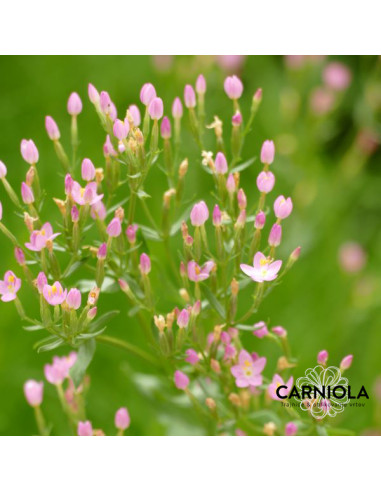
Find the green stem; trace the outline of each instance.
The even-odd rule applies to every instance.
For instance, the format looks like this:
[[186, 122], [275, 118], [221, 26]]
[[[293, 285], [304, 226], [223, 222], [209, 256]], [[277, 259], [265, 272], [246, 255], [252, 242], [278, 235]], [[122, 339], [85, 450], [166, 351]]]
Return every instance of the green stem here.
[[108, 336], [104, 335], [100, 335], [96, 337], [97, 341], [104, 344], [113, 346], [122, 349], [139, 357], [148, 362], [156, 367], [160, 367], [158, 361], [148, 353], [132, 344], [123, 340]]

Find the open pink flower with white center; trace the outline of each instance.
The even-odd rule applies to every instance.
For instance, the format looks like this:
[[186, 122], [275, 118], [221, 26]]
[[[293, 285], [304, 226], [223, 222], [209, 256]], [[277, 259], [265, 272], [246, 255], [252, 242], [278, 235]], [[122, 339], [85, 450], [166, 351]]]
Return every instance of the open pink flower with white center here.
[[239, 354], [238, 360], [238, 364], [230, 368], [232, 374], [236, 379], [236, 386], [242, 388], [252, 386], [256, 387], [262, 384], [262, 377], [261, 373], [265, 367], [266, 361], [266, 357], [261, 357], [254, 361], [252, 357], [246, 350], [241, 350]]
[[280, 219], [284, 219], [288, 217], [291, 213], [293, 208], [293, 204], [291, 198], [287, 198], [287, 199], [282, 195], [275, 200], [274, 205], [274, 212], [276, 217]]
[[193, 226], [200, 226], [204, 224], [209, 217], [209, 211], [207, 206], [205, 202], [204, 201], [200, 201], [194, 205], [191, 211], [190, 216], [191, 222]]
[[281, 386], [285, 386], [288, 388], [281, 388], [278, 393], [282, 396], [286, 396], [291, 391], [293, 384], [293, 377], [290, 377], [288, 381], [284, 382], [281, 376], [277, 374], [275, 374], [272, 380], [272, 381], [268, 387], [268, 393], [270, 397], [274, 400], [278, 400], [281, 401], [282, 399], [278, 397], [276, 393], [277, 389]]
[[257, 252], [254, 257], [253, 266], [242, 264], [240, 266], [242, 271], [247, 275], [254, 281], [261, 283], [265, 281], [270, 281], [274, 280], [277, 276], [282, 264], [282, 260], [273, 261], [265, 256], [262, 252]]
[[0, 281], [0, 289], [1, 301], [6, 302], [13, 301], [16, 297], [16, 292], [20, 289], [21, 285], [21, 280], [11, 271], [7, 271], [4, 276], [4, 280]]
[[46, 284], [43, 289], [43, 295], [45, 299], [49, 304], [54, 306], [57, 305], [61, 304], [65, 301], [67, 293], [66, 289], [64, 290], [60, 283], [57, 281], [51, 286], [47, 284]]
[[71, 190], [71, 194], [74, 200], [77, 204], [82, 205], [88, 204], [93, 205], [103, 199], [104, 194], [98, 195], [97, 192], [97, 182], [89, 182], [83, 189], [78, 182], [74, 181]]
[[45, 249], [47, 241], [51, 241], [62, 233], [53, 233], [52, 225], [48, 222], [42, 226], [41, 230], [36, 230], [32, 232], [30, 238], [30, 242], [24, 244], [29, 250], [34, 251], [41, 251], [44, 247]]
[[198, 282], [205, 280], [209, 277], [210, 273], [214, 266], [215, 265], [213, 261], [208, 261], [201, 267], [193, 260], [188, 263], [188, 277], [191, 281]]

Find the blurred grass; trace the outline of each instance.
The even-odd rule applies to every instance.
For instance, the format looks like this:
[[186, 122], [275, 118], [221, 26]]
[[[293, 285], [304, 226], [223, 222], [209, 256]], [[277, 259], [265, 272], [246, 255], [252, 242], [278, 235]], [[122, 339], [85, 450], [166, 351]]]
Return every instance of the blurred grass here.
[[[339, 57], [353, 72], [352, 84], [342, 97], [338, 109], [329, 117], [317, 122], [308, 114], [308, 97], [312, 88], [320, 84], [322, 64], [312, 64], [300, 70], [286, 69], [283, 57], [247, 57], [240, 73], [245, 86], [241, 107], [248, 110], [252, 95], [258, 86], [264, 89], [263, 101], [245, 149], [244, 157], [258, 156], [262, 140], [273, 137], [279, 149], [273, 170], [277, 179], [271, 198], [284, 194], [293, 198], [296, 210], [285, 222], [283, 242], [279, 250], [284, 259], [295, 246], [302, 245], [302, 256], [285, 280], [261, 306], [258, 319], [270, 320], [271, 327], [279, 324], [287, 328], [293, 354], [299, 358], [298, 376], [315, 364], [317, 351], [329, 350], [331, 364], [337, 365], [345, 354], [354, 353], [354, 363], [347, 376], [355, 389], [364, 384], [371, 398], [364, 409], [347, 408], [334, 425], [351, 429], [358, 433], [381, 424], [374, 419], [377, 402], [371, 387], [381, 371], [380, 283], [381, 259], [381, 174], [379, 149], [352, 178], [345, 171], [346, 157], [360, 128], [380, 130], [379, 109], [370, 103], [380, 90], [380, 61], [374, 57]], [[208, 85], [206, 108], [209, 122], [215, 114], [226, 121], [224, 129], [229, 132], [231, 105], [222, 90], [224, 73], [211, 57], [177, 57], [168, 70], [158, 70], [151, 57], [0, 57], [0, 159], [8, 166], [8, 178], [18, 192], [27, 167], [20, 157], [19, 145], [22, 138], [33, 138], [40, 151], [39, 176], [51, 196], [63, 197], [62, 173], [44, 129], [44, 117], [48, 114], [55, 118], [61, 130], [63, 144], [69, 146], [69, 117], [65, 111], [69, 92], [78, 91], [84, 103], [84, 110], [79, 119], [81, 157], [90, 157], [97, 167], [103, 165], [102, 147], [104, 136], [87, 96], [87, 82], [108, 91], [122, 114], [130, 103], [138, 102], [139, 89], [144, 82], [152, 81], [168, 109], [176, 95], [182, 96], [184, 83], [193, 83], [199, 72], [206, 74]], [[132, 374], [150, 372], [141, 362], [112, 348], [99, 345], [89, 372], [92, 381], [88, 396], [88, 418], [108, 433], [113, 433], [113, 414], [119, 406], [128, 405], [132, 419], [131, 434], [202, 433], [202, 428], [192, 412], [172, 404], [167, 398], [179, 398], [175, 391], [169, 394], [154, 387], [150, 378], [140, 378], [136, 385]], [[38, 355], [31, 347], [41, 335], [24, 332], [12, 303], [2, 304], [0, 334], [0, 434], [26, 435], [36, 433], [32, 412], [23, 399], [22, 386], [27, 378], [43, 379], [43, 365], [52, 359], [52, 353]], [[211, 206], [210, 177], [199, 167], [200, 157], [190, 138], [185, 138], [182, 154], [189, 157], [190, 166], [186, 187], [187, 200], [204, 197]], [[108, 333], [143, 341], [135, 320], [127, 317], [125, 300], [120, 291], [100, 298], [101, 309], [108, 310], [120, 306], [122, 313], [108, 326]], [[341, 271], [338, 261], [338, 248], [347, 240], [359, 241], [367, 252], [368, 262], [363, 272], [350, 276]], [[52, 385], [45, 384], [45, 407], [49, 421], [54, 422], [54, 435], [67, 433]], [[148, 205], [159, 220], [165, 180], [159, 170], [153, 170], [146, 190], [152, 197]], [[270, 377], [275, 369], [278, 352], [269, 342], [255, 339], [248, 333], [246, 340], [247, 347], [269, 356], [265, 374]], [[1, 187], [0, 196], [4, 209], [3, 222], [23, 240], [28, 236]], [[255, 165], [242, 173], [241, 181], [251, 205], [257, 198], [255, 180], [260, 166]], [[20, 274], [10, 244], [1, 236], [1, 275], [10, 267]], [[172, 308], [177, 301], [176, 293], [168, 292], [159, 302], [163, 310]], [[48, 202], [44, 209], [47, 218], [57, 221], [58, 211]], [[151, 245], [159, 261], [165, 261], [162, 245]], [[27, 309], [35, 309], [34, 303], [21, 290], [21, 297]], [[153, 273], [157, 285], [164, 281], [159, 274]], [[213, 149], [211, 134], [207, 139]]]

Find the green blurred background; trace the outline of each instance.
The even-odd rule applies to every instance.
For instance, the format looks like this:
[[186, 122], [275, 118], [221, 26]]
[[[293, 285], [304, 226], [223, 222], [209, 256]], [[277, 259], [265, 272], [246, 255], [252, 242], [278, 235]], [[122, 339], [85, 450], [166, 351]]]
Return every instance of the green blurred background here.
[[[329, 362], [335, 366], [348, 353], [354, 354], [353, 366], [347, 373], [353, 389], [365, 385], [370, 397], [364, 409], [348, 408], [337, 419], [337, 426], [350, 429], [359, 434], [380, 430], [380, 390], [374, 387], [381, 372], [381, 341], [380, 310], [381, 288], [381, 173], [379, 148], [381, 96], [380, 76], [381, 64], [377, 57], [314, 57], [301, 59], [270, 56], [254, 56], [238, 58], [185, 57], [41, 57], [0, 57], [0, 158], [8, 167], [8, 179], [18, 193], [27, 168], [19, 152], [21, 138], [32, 138], [39, 148], [40, 158], [38, 165], [41, 180], [51, 197], [63, 197], [62, 172], [44, 128], [44, 115], [53, 115], [61, 130], [62, 142], [68, 146], [70, 121], [65, 109], [69, 92], [78, 91], [84, 103], [83, 113], [79, 117], [80, 157], [90, 157], [98, 168], [104, 164], [102, 149], [104, 134], [87, 96], [87, 85], [90, 81], [100, 90], [108, 90], [121, 115], [130, 103], [139, 103], [139, 89], [145, 81], [153, 82], [168, 111], [175, 96], [182, 96], [184, 83], [193, 83], [200, 72], [206, 76], [208, 85], [206, 98], [207, 122], [217, 113], [230, 132], [231, 103], [224, 94], [223, 81], [226, 74], [236, 73], [242, 77], [245, 88], [241, 106], [247, 116], [253, 94], [258, 87], [263, 87], [263, 101], [244, 151], [244, 158], [258, 155], [264, 138], [275, 139], [277, 154], [273, 169], [277, 179], [272, 198], [284, 193], [294, 199], [294, 214], [286, 221], [280, 255], [284, 260], [294, 247], [302, 245], [302, 257], [282, 283], [261, 306], [257, 321], [264, 319], [287, 328], [293, 353], [300, 361], [294, 373], [299, 376], [316, 363], [317, 352], [325, 348], [330, 354]], [[162, 434], [200, 434], [204, 430], [184, 399], [168, 385], [156, 382], [150, 368], [114, 348], [99, 346], [89, 370], [91, 385], [87, 397], [87, 412], [95, 427], [104, 429], [106, 434], [113, 433], [113, 416], [118, 407], [128, 405], [132, 421], [129, 433], [139, 435]], [[0, 348], [0, 435], [28, 435], [36, 433], [32, 410], [24, 400], [22, 386], [27, 378], [43, 379], [43, 364], [50, 361], [53, 353], [38, 354], [31, 347], [42, 335], [24, 331], [13, 304], [1, 303]], [[310, 108], [311, 93], [322, 84], [322, 70], [332, 60], [343, 62], [352, 72], [351, 84], [346, 90], [336, 94], [334, 107], [327, 114], [317, 115]], [[191, 164], [186, 184], [187, 198], [205, 198], [212, 205], [210, 177], [201, 170], [199, 152], [189, 136], [181, 149]], [[100, 297], [100, 309], [107, 310], [119, 305], [122, 313], [109, 324], [107, 333], [143, 343], [137, 323], [127, 316], [125, 297], [117, 291]], [[364, 266], [354, 273], [346, 272], [339, 262], [339, 248], [348, 241], [359, 243], [367, 256]], [[43, 407], [56, 435], [68, 433], [53, 387], [46, 382]], [[3, 221], [23, 242], [27, 236], [24, 225], [0, 186], [0, 198], [4, 207]], [[152, 197], [148, 205], [159, 219], [165, 176], [154, 170], [148, 181], [147, 190]], [[275, 369], [278, 352], [269, 342], [247, 335], [246, 346], [269, 357], [265, 373], [269, 378]], [[260, 168], [258, 163], [241, 173], [241, 181], [251, 205], [257, 198], [255, 180]], [[9, 268], [20, 274], [10, 243], [1, 236], [1, 276]], [[55, 205], [48, 201], [44, 208], [44, 217], [54, 223], [60, 218]], [[177, 297], [169, 291], [161, 300], [162, 311], [173, 307]], [[28, 301], [28, 294], [20, 290], [20, 298], [32, 315], [36, 310], [35, 299]], [[207, 144], [214, 150], [212, 132]], [[157, 287], [163, 279], [153, 274]], [[155, 262], [163, 261], [158, 248]]]

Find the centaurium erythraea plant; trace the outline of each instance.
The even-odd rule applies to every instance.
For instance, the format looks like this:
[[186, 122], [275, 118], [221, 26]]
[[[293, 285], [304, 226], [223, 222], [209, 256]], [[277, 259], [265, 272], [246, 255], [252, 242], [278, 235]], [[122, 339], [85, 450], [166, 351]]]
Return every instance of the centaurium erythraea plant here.
[[[299, 246], [285, 259], [278, 254], [278, 248], [287, 229], [283, 222], [293, 211], [292, 199], [273, 193], [276, 183], [276, 147], [271, 139], [262, 143], [258, 158], [243, 159], [245, 139], [252, 129], [262, 98], [261, 88], [254, 93], [249, 109], [240, 106], [245, 84], [235, 75], [227, 77], [222, 87], [232, 108], [229, 122], [222, 122], [218, 116], [209, 122], [207, 80], [200, 74], [194, 86], [186, 84], [182, 100], [163, 101], [152, 83], [144, 84], [136, 101], [125, 109], [117, 109], [109, 93], [89, 84], [88, 95], [105, 134], [96, 159], [91, 160], [80, 152], [80, 128], [83, 106], [79, 95], [73, 92], [66, 103], [70, 121], [71, 150], [66, 149], [61, 142], [62, 131], [51, 116], [46, 116], [45, 127], [63, 171], [60, 197], [52, 197], [40, 181], [39, 168], [45, 164], [33, 139], [22, 139], [21, 155], [28, 167], [25, 180], [15, 187], [21, 189], [21, 200], [6, 178], [7, 166], [0, 161], [0, 178], [10, 201], [23, 216], [26, 230], [15, 235], [5, 226], [10, 210], [1, 209], [0, 230], [15, 248], [15, 262], [5, 274], [0, 286], [1, 301], [15, 304], [26, 330], [46, 333], [34, 346], [40, 351], [54, 350], [61, 346], [70, 346], [70, 355], [45, 366], [46, 380], [57, 388], [58, 396], [74, 433], [82, 436], [103, 435], [86, 417], [83, 388], [89, 384], [85, 375], [97, 344], [109, 344], [140, 358], [176, 391], [184, 391], [209, 433], [238, 435], [255, 434], [294, 434], [308, 428], [297, 413], [289, 423], [290, 416], [276, 404], [275, 389], [281, 383], [291, 384], [295, 365], [285, 329], [260, 320], [257, 314], [263, 300], [288, 272], [300, 255]], [[146, 338], [145, 347], [136, 346], [129, 340], [116, 338], [105, 331], [110, 318], [119, 314], [120, 302], [115, 302], [116, 310], [101, 312], [97, 304], [99, 298], [117, 286], [127, 298], [129, 313], [141, 326]], [[187, 168], [199, 164], [213, 191], [211, 196], [199, 196], [190, 203], [187, 197]], [[151, 169], [157, 166], [165, 175], [167, 188], [154, 192], [163, 195], [161, 218], [151, 206], [147, 190]], [[24, 389], [28, 403], [34, 407], [40, 434], [49, 432], [40, 408], [43, 397], [43, 383], [28, 380]], [[280, 349], [275, 371], [264, 353], [262, 342], [264, 338], [274, 342]], [[267, 409], [271, 404], [283, 425], [276, 425], [270, 418], [258, 421], [252, 410], [261, 406]], [[130, 424], [129, 410], [122, 406], [115, 415], [117, 434], [123, 434]], [[34, 294], [40, 316], [28, 316], [22, 304], [22, 297]], [[200, 157], [192, 158], [184, 153], [183, 134], [189, 129], [194, 138], [194, 149]], [[244, 188], [240, 182], [241, 175], [247, 168], [256, 169], [257, 180]], [[157, 259], [151, 251], [152, 242], [163, 242], [166, 259]], [[165, 307], [166, 288], [178, 293], [169, 312]], [[46, 212], [53, 199], [58, 209], [53, 221]], [[352, 355], [340, 363], [344, 371], [352, 364]], [[159, 271], [165, 285], [158, 287], [154, 284]], [[248, 345], [254, 345], [260, 354], [250, 353]], [[246, 301], [244, 291], [251, 292], [251, 302]], [[254, 334], [249, 343], [243, 332]], [[318, 360], [324, 364], [327, 358], [321, 353]]]

